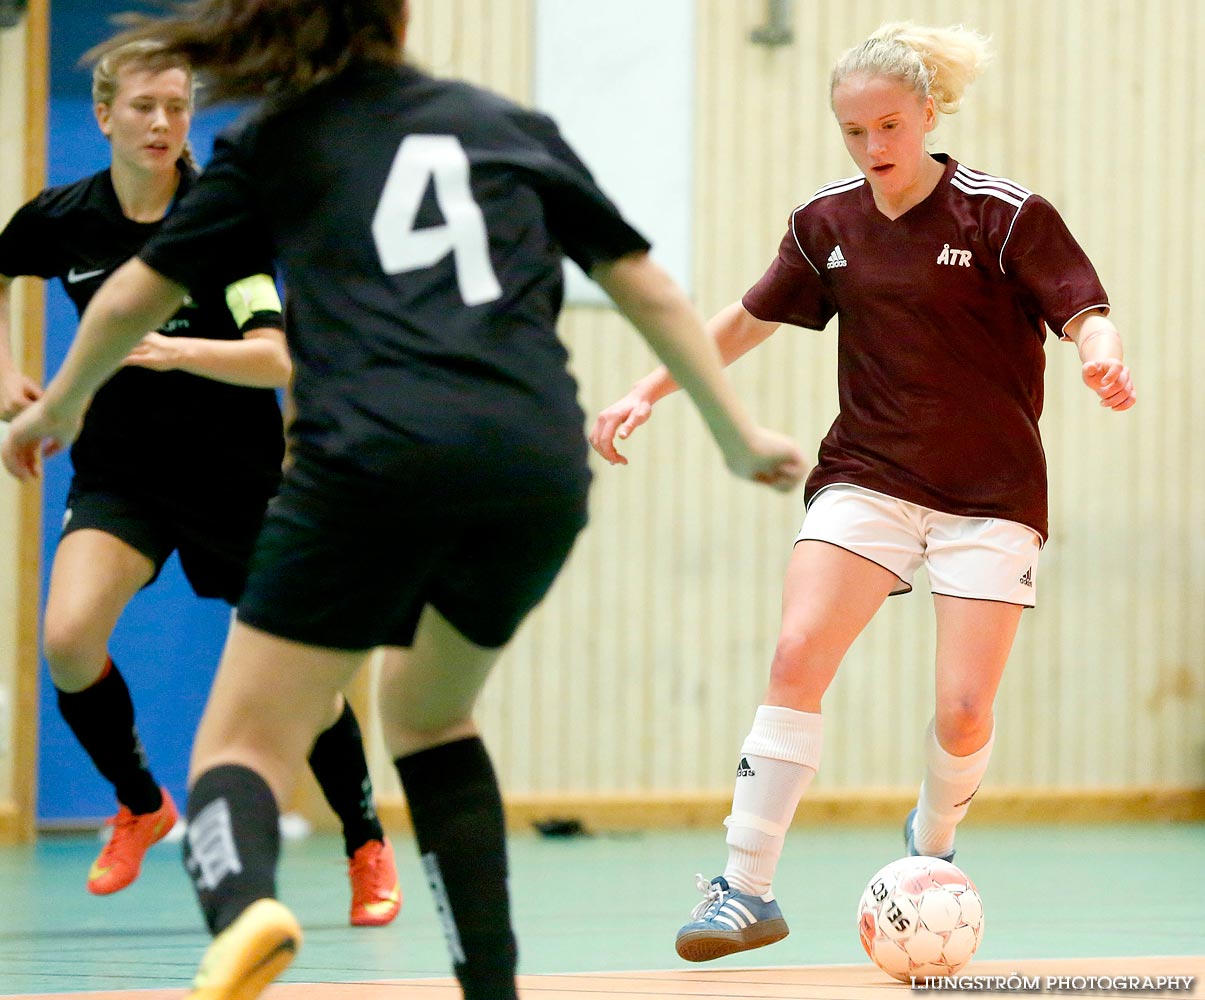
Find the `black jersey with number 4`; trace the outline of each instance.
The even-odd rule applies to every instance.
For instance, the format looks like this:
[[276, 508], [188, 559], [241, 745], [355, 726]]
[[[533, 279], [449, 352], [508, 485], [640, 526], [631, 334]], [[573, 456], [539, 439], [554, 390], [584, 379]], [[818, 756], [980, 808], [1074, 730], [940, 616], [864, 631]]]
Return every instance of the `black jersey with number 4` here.
[[186, 285], [224, 281], [266, 252], [283, 270], [288, 302], [287, 334], [295, 365], [296, 419], [290, 432], [297, 454], [357, 481], [382, 483], [417, 502], [471, 504], [499, 496], [555, 495], [581, 490], [588, 481], [582, 414], [555, 325], [562, 298], [562, 256], [567, 255], [585, 269], [649, 247], [603, 194], [548, 118], [467, 83], [434, 79], [410, 67], [358, 66], [290, 101], [254, 112], [219, 139], [213, 160], [188, 198], [140, 255], [152, 268]]
[[[71, 454], [77, 478], [92, 488], [149, 494], [206, 510], [214, 495], [243, 495], [249, 503], [261, 503], [276, 489], [283, 449], [280, 410], [272, 390], [234, 386], [181, 371], [158, 372], [137, 366], [120, 369], [95, 395]], [[74, 183], [45, 190], [19, 210], [0, 234], [0, 275], [59, 278], [80, 314], [108, 275], [139, 251], [164, 223], [129, 220], [122, 211], [108, 169]], [[165, 335], [237, 341], [242, 335], [226, 304], [225, 282], [217, 285], [189, 284], [191, 298], [159, 331]], [[230, 281], [270, 270], [271, 258], [264, 256]], [[178, 198], [195, 183], [196, 175], [182, 164]]]

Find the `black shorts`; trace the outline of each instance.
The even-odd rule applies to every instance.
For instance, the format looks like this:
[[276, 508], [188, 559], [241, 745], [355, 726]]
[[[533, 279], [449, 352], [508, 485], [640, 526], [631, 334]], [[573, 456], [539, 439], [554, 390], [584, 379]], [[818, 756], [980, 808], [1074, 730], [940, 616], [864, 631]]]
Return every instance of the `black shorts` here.
[[587, 519], [586, 494], [462, 506], [405, 505], [404, 490], [359, 492], [309, 469], [299, 476], [295, 467], [287, 473], [280, 495], [270, 503], [253, 558], [247, 587], [236, 614], [242, 622], [284, 639], [330, 649], [362, 650], [384, 645], [410, 647], [423, 606], [431, 605], [471, 642], [486, 649], [502, 647], [549, 590]]
[[155, 566], [149, 585], [154, 582], [171, 553], [176, 550], [184, 573], [196, 595], [207, 598], [216, 597], [236, 605], [245, 584], [248, 566], [263, 517], [264, 504], [257, 501], [239, 506], [216, 504], [204, 514], [192, 512], [164, 500], [92, 488], [73, 479], [69, 490], [61, 537], [82, 529], [94, 529], [116, 537], [147, 557]]

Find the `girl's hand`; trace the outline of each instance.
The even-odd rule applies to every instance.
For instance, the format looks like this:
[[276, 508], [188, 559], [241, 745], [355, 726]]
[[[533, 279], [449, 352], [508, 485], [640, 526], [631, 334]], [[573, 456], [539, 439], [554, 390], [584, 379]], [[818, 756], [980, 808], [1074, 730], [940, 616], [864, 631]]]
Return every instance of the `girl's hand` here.
[[808, 464], [796, 442], [786, 435], [760, 427], [755, 427], [741, 455], [725, 455], [728, 467], [737, 476], [769, 486], [780, 492], [789, 492], [794, 489], [808, 472]]
[[14, 418], [6, 438], [0, 448], [0, 457], [8, 471], [21, 481], [29, 481], [39, 476], [42, 456], [48, 457], [68, 447], [78, 437], [84, 411], [68, 413], [50, 413], [44, 397], [32, 403]]
[[152, 370], [162, 372], [173, 370], [179, 366], [180, 360], [178, 348], [174, 338], [168, 337], [156, 332], [150, 332], [129, 352], [122, 365], [143, 367]]
[[1133, 406], [1136, 401], [1136, 395], [1129, 369], [1119, 360], [1112, 357], [1083, 363], [1082, 376], [1084, 383], [1101, 397], [1101, 405], [1117, 411], [1123, 411]]
[[9, 420], [41, 396], [42, 390], [33, 380], [15, 370], [0, 379], [0, 420]]
[[634, 390], [615, 403], [600, 412], [589, 435], [589, 441], [594, 450], [610, 463], [624, 465], [628, 464], [628, 460], [616, 450], [614, 443], [617, 437], [621, 440], [627, 439], [634, 430], [648, 420], [652, 411], [652, 404], [642, 395]]

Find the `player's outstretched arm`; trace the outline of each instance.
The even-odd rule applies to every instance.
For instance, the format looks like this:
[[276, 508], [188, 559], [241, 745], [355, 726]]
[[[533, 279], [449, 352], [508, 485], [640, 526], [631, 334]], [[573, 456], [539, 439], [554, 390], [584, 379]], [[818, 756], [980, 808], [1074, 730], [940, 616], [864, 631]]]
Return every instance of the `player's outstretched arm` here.
[[[649, 419], [654, 404], [680, 387], [663, 364], [641, 380], [623, 397], [600, 412], [590, 433], [590, 441], [595, 450], [612, 464], [627, 464], [627, 459], [615, 448], [615, 439], [626, 440], [634, 430]], [[721, 310], [706, 325], [706, 331], [716, 344], [723, 365], [727, 366], [766, 339], [778, 328], [778, 324], [759, 320], [746, 311], [739, 301]]]
[[[647, 398], [659, 398], [678, 384], [688, 392], [722, 451], [729, 468], [739, 476], [771, 485], [785, 491], [795, 487], [807, 469], [798, 445], [786, 437], [753, 424], [722, 371], [722, 356], [714, 339], [706, 335], [700, 318], [678, 285], [643, 252], [595, 267], [590, 275], [604, 288], [627, 318], [636, 326], [666, 367], [664, 378], [655, 373], [645, 380]], [[637, 406], [620, 421], [617, 410], [611, 413], [606, 426], [591, 433], [592, 444], [610, 461], [624, 461], [614, 448], [613, 437], [625, 421], [633, 419]]]
[[1082, 378], [1085, 384], [1100, 397], [1101, 405], [1117, 411], [1129, 409], [1136, 403], [1136, 394], [1129, 368], [1124, 364], [1121, 338], [1114, 324], [1101, 312], [1089, 312], [1074, 318], [1064, 332], [1076, 344], [1082, 364]]
[[71, 443], [78, 434], [85, 411], [95, 391], [117, 370], [131, 349], [148, 331], [162, 325], [182, 304], [186, 290], [153, 270], [135, 257], [116, 270], [93, 297], [83, 315], [77, 334], [59, 372], [48, 386], [42, 398], [25, 409], [14, 420], [0, 455], [9, 471], [23, 480], [38, 475], [41, 454], [54, 454]]

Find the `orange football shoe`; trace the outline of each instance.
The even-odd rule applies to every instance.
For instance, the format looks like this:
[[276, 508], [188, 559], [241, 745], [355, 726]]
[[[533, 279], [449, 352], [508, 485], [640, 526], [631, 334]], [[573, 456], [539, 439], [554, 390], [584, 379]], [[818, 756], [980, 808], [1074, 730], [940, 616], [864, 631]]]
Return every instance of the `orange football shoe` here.
[[163, 800], [159, 809], [149, 814], [133, 814], [125, 805], [121, 805], [116, 816], [106, 822], [114, 827], [111, 837], [90, 869], [86, 888], [93, 894], [104, 895], [114, 893], [130, 885], [139, 875], [143, 858], [149, 848], [168, 834], [178, 820], [177, 808], [166, 788], [161, 788]]
[[381, 926], [391, 923], [401, 909], [402, 898], [391, 843], [386, 838], [367, 842], [358, 849], [348, 863], [352, 893], [349, 922], [354, 926]]

